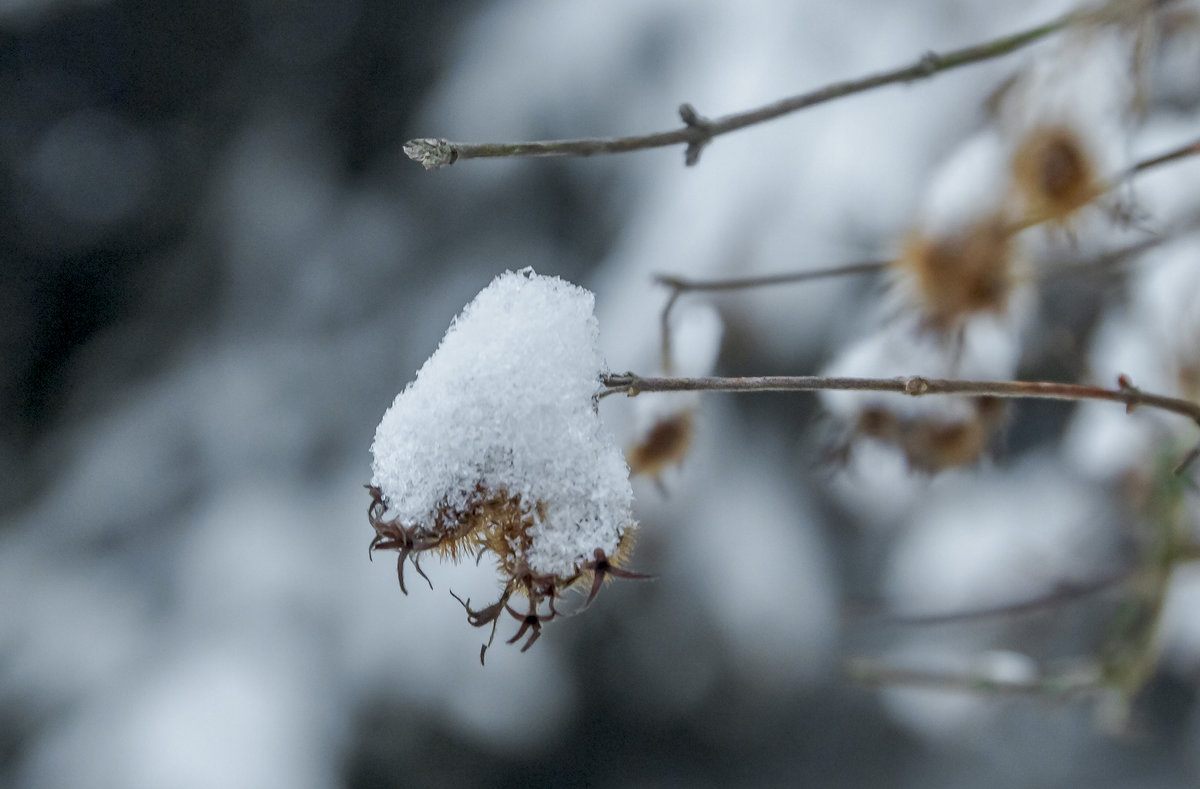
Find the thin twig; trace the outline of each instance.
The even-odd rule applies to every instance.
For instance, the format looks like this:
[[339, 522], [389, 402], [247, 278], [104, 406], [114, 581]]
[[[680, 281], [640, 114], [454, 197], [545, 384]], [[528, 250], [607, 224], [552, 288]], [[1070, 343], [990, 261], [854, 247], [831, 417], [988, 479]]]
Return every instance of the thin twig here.
[[856, 683], [873, 686], [907, 686], [949, 691], [1024, 696], [1064, 701], [1085, 697], [1101, 690], [1101, 675], [1094, 669], [1038, 677], [1027, 680], [1006, 679], [981, 673], [953, 672], [899, 667], [864, 658], [857, 658], [847, 662], [844, 668], [847, 678]]
[[674, 275], [664, 274], [655, 275], [655, 282], [677, 291], [702, 291], [706, 292], [736, 290], [796, 283], [819, 279], [878, 272], [885, 270], [894, 262], [885, 260], [854, 263], [824, 268], [736, 278], [705, 280], [694, 280]]
[[1128, 173], [1128, 177], [1144, 171], [1168, 163], [1195, 155], [1200, 155], [1200, 140], [1196, 140], [1160, 155], [1140, 161], [1131, 167]]
[[672, 291], [660, 314], [662, 366], [663, 371], [668, 374], [673, 373], [672, 345], [669, 315], [680, 297], [687, 292], [708, 292], [736, 290], [795, 283], [825, 278], [831, 278], [857, 274], [876, 273], [892, 266], [892, 261], [870, 261], [825, 268], [750, 277], [707, 280], [693, 280], [674, 275], [660, 274], [655, 276], [655, 283], [670, 287]]
[[404, 145], [404, 153], [428, 169], [436, 169], [463, 159], [524, 156], [586, 156], [628, 152], [681, 144], [687, 145], [686, 164], [695, 164], [702, 148], [715, 137], [823, 103], [895, 83], [905, 83], [930, 78], [941, 72], [1010, 54], [1066, 27], [1087, 14], [1078, 11], [1015, 34], [941, 54], [928, 52], [910, 65], [862, 78], [834, 83], [813, 91], [780, 100], [755, 109], [710, 119], [703, 118], [688, 104], [681, 105], [679, 112], [684, 124], [682, 128], [640, 136], [508, 143], [461, 143], [435, 138], [415, 138]]
[[1042, 596], [1018, 602], [988, 607], [933, 614], [904, 614], [886, 613], [879, 616], [889, 622], [909, 626], [934, 626], [1001, 617], [1021, 616], [1063, 606], [1121, 586], [1131, 580], [1141, 568], [1137, 563], [1104, 577], [1081, 583], [1064, 583]]
[[975, 381], [925, 378], [920, 376], [889, 378], [866, 378], [811, 376], [759, 376], [753, 377], [645, 378], [632, 373], [604, 375], [601, 380], [607, 394], [622, 392], [632, 397], [645, 392], [691, 391], [758, 392], [783, 391], [863, 391], [890, 392], [914, 396], [937, 395], [961, 395], [1078, 401], [1087, 400], [1109, 401], [1124, 404], [1128, 413], [1142, 406], [1184, 415], [1200, 426], [1200, 404], [1184, 399], [1143, 392], [1132, 384], [1126, 376], [1119, 376], [1117, 389], [1109, 389], [1092, 385], [1050, 382], [1010, 381]]

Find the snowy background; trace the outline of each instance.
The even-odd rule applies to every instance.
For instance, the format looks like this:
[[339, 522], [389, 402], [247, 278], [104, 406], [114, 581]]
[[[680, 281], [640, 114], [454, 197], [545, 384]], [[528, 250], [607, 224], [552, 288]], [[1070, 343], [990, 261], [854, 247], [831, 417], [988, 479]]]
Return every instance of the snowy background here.
[[[1016, 407], [995, 458], [934, 477], [909, 474], [895, 458], [862, 453], [841, 473], [827, 460], [827, 425], [811, 395], [706, 397], [692, 454], [663, 486], [634, 481], [642, 537], [631, 565], [657, 581], [613, 584], [584, 616], [552, 623], [528, 654], [497, 644], [479, 667], [480, 637], [446, 589], [483, 596], [496, 586], [486, 567], [426, 565], [436, 590], [413, 581], [401, 596], [391, 554], [367, 562], [370, 443], [381, 414], [434, 348], [455, 314], [500, 271], [530, 266], [592, 288], [610, 368], [653, 371], [661, 271], [697, 276], [774, 271], [893, 256], [941, 159], [981, 124], [985, 98], [1046, 45], [916, 84], [882, 89], [717, 139], [691, 169], [676, 148], [594, 159], [474, 161], [426, 174], [399, 150], [414, 135], [480, 141], [630, 134], [674, 128], [681, 101], [713, 117], [1020, 29], [1061, 13], [1063, 2], [843, 2], [263, 0], [6, 0], [0, 3], [0, 687], [0, 787], [351, 787], [453, 785], [1190, 786], [1200, 770], [1198, 579], [1180, 573], [1161, 632], [1165, 654], [1119, 735], [1104, 732], [1092, 704], [864, 688], [842, 677], [846, 657], [880, 654], [926, 668], [981, 666], [1021, 676], [1031, 662], [1093, 655], [1113, 611], [1113, 593], [1015, 617], [920, 626], [895, 624], [884, 612], [943, 613], [1027, 599], [1119, 568], [1136, 521], [1109, 500], [1116, 459], [1154, 452], [1163, 434], [1131, 431], [1116, 405], [1089, 422], [1065, 404]], [[1134, 369], [1163, 338], [1138, 328], [1195, 289], [1195, 238], [1163, 249], [1158, 279], [1079, 278], [1049, 291], [1020, 375], [1070, 380], [1128, 372], [1150, 389], [1154, 370]], [[878, 317], [879, 282], [860, 278], [714, 299], [726, 323], [719, 373], [813, 373]], [[1138, 152], [1159, 151], [1197, 136], [1199, 53], [1194, 32], [1151, 60], [1156, 93]], [[1200, 175], [1191, 161], [1165, 170], [1141, 201], [1157, 217], [1200, 205]], [[634, 420], [631, 403], [610, 397], [603, 414], [628, 441]], [[1104, 233], [1081, 238], [1082, 250], [1107, 248]]]

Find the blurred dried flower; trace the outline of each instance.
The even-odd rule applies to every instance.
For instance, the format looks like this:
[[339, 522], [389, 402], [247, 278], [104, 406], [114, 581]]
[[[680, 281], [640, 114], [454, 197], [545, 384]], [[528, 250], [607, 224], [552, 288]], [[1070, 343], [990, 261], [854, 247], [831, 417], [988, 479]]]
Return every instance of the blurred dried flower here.
[[1001, 216], [989, 216], [976, 221], [957, 234], [937, 237], [918, 232], [910, 235], [896, 264], [900, 271], [911, 278], [926, 324], [932, 328], [943, 331], [958, 327], [965, 318], [978, 313], [1005, 313], [1015, 281], [1013, 270], [1013, 230]]

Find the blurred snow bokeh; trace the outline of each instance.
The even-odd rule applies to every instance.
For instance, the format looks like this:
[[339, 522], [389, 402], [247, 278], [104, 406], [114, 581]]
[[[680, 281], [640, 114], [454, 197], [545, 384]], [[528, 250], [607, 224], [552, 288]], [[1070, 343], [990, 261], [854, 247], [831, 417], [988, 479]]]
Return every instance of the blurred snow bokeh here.
[[[663, 495], [644, 480], [634, 482], [641, 538], [631, 566], [659, 576], [652, 584], [615, 583], [584, 616], [554, 622], [528, 654], [497, 643], [479, 667], [481, 640], [447, 590], [485, 600], [496, 584], [488, 567], [426, 565], [434, 592], [413, 575], [401, 596], [389, 553], [367, 563], [369, 452], [373, 428], [466, 302], [499, 272], [529, 266], [594, 290], [604, 353], [612, 370], [648, 370], [658, 362], [658, 315], [666, 296], [651, 274], [742, 275], [894, 256], [939, 163], [981, 126], [985, 98], [1048, 45], [910, 85], [885, 88], [716, 139], [690, 169], [675, 148], [598, 159], [471, 161], [431, 174], [402, 159], [400, 143], [412, 136], [499, 140], [630, 134], [675, 127], [681, 101], [712, 117], [1012, 31], [1063, 12], [1066, 2], [950, 3], [627, 0], [296, 4], [226, 0], [172, 7], [136, 0], [0, 3], [0, 150], [6, 238], [2, 279], [5, 442], [0, 447], [0, 785], [39, 787], [748, 784], [951, 786], [1184, 784], [1200, 757], [1195, 682], [1200, 626], [1188, 612], [1197, 580], [1181, 574], [1164, 616], [1165, 664], [1137, 718], [1141, 739], [1114, 743], [1095, 730], [1086, 707], [877, 695], [845, 684], [837, 662], [848, 649], [925, 656], [953, 667], [1000, 654], [997, 673], [1024, 675], [1026, 653], [1045, 660], [1089, 654], [1103, 629], [1103, 603], [1009, 621], [899, 631], [841, 618], [847, 598], [875, 597], [904, 612], [942, 612], [1025, 599], [1110, 569], [1124, 544], [1116, 476], [1154, 451], [1185, 450], [1192, 433], [1165, 447], [1178, 421], [1118, 408], [1018, 407], [999, 458], [931, 478], [867, 450], [839, 473], [822, 456], [816, 398], [774, 395], [705, 398], [691, 452]], [[1145, 347], [1170, 350], [1141, 318], [1189, 314], [1198, 244], [1194, 232], [1132, 265], [1129, 291], [1074, 285], [1091, 303], [1079, 319], [1042, 304], [1048, 337], [1031, 375], [1156, 384]], [[726, 327], [718, 373], [811, 373], [879, 324], [880, 284], [846, 279], [714, 297]], [[1142, 156], [1196, 137], [1196, 32], [1184, 19], [1147, 71], [1161, 97], [1133, 148]], [[1197, 168], [1192, 160], [1148, 174], [1132, 191], [1157, 228], [1195, 217]], [[601, 412], [632, 438], [633, 404], [608, 397]]]

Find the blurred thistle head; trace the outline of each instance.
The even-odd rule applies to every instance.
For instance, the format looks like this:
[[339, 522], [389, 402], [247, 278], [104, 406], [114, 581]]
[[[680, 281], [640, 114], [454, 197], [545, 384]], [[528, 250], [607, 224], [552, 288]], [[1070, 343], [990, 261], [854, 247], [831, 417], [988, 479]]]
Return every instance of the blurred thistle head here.
[[878, 407], [868, 408], [862, 412], [855, 427], [855, 437], [871, 439], [898, 448], [911, 469], [931, 473], [978, 462], [987, 451], [1006, 413], [1006, 407], [1002, 400], [993, 397], [961, 398], [967, 406], [943, 413], [931, 413], [914, 417], [907, 417]]
[[1046, 221], [1061, 225], [1066, 224], [1078, 211], [1101, 195], [1105, 189], [1099, 178], [1096, 164], [1084, 136], [1069, 125], [1051, 124], [1036, 127], [1027, 132], [1017, 144], [1012, 163], [1013, 185], [1023, 208], [1025, 222], [1033, 223]]
[[[698, 392], [669, 392], [646, 398], [637, 398], [633, 405], [637, 421], [635, 441], [627, 453], [631, 474], [649, 477], [660, 482], [665, 471], [682, 463], [692, 446], [700, 400]], [[723, 321], [715, 308], [706, 302], [686, 301], [676, 307], [670, 316], [666, 329], [669, 333], [659, 369], [662, 374], [690, 377], [704, 377], [712, 374], [719, 354], [724, 328]]]
[[676, 413], [662, 416], [645, 432], [639, 442], [632, 447], [627, 454], [631, 474], [647, 476], [658, 479], [665, 470], [682, 462], [692, 444], [694, 428], [694, 418], [691, 410], [682, 410]]
[[[476, 611], [465, 601], [470, 624], [493, 626], [505, 611], [521, 623], [514, 641], [529, 633], [526, 649], [539, 636], [541, 624], [557, 615], [555, 602], [567, 588], [592, 582], [592, 597], [606, 577], [632, 575], [618, 567], [628, 553], [633, 526], [632, 495], [625, 461], [599, 417], [594, 402], [603, 368], [591, 293], [556, 278], [539, 276], [527, 269], [500, 275], [465, 308], [450, 327], [437, 350], [384, 415], [375, 435], [369, 520], [376, 533], [370, 549], [396, 549], [401, 590], [407, 561], [423, 576], [418, 559], [428, 551], [453, 560], [491, 554], [503, 583], [498, 602]], [[516, 609], [508, 602], [515, 595], [527, 597], [526, 607]]]
[[982, 313], [1002, 314], [1007, 310], [1010, 296], [1015, 284], [1013, 228], [1001, 215], [983, 218], [952, 234], [936, 236], [920, 231], [910, 234], [896, 263], [898, 271], [911, 282], [911, 291], [927, 326], [940, 331], [958, 328], [970, 316]]
[[[897, 398], [884, 393], [861, 391], [823, 391], [820, 396], [829, 414], [841, 425], [831, 457], [848, 459], [859, 441], [889, 447], [903, 457], [910, 470], [932, 473], [976, 462], [985, 455], [1006, 418], [1005, 400], [994, 397]], [[1011, 376], [1019, 358], [1020, 345], [1011, 322], [981, 315], [965, 322], [956, 337], [922, 330], [920, 316], [909, 313], [842, 349], [823, 374], [834, 376], [856, 377], [871, 369], [879, 376], [904, 376], [916, 370], [932, 378], [960, 378], [1001, 381]]]
[[1010, 182], [1022, 226], [1048, 222], [1059, 227], [1069, 225], [1084, 207], [1096, 201], [1117, 182], [1126, 169], [1137, 88], [1134, 78], [1136, 41], [1117, 26], [1085, 25], [1071, 31], [1015, 75], [996, 103], [998, 125], [1010, 149]]
[[922, 197], [916, 222], [906, 237], [894, 267], [896, 292], [902, 303], [918, 312], [923, 327], [944, 334], [960, 330], [971, 318], [981, 315], [1004, 315], [1009, 311], [1011, 296], [1023, 277], [1018, 276], [1019, 260], [1016, 230], [1008, 197], [1008, 156], [1004, 140], [993, 130], [984, 130], [969, 137], [954, 149], [936, 169]]

